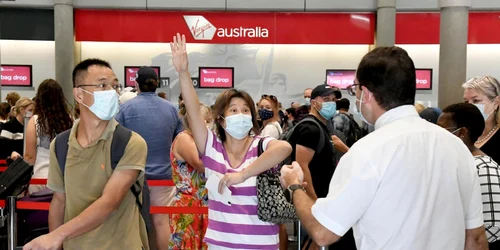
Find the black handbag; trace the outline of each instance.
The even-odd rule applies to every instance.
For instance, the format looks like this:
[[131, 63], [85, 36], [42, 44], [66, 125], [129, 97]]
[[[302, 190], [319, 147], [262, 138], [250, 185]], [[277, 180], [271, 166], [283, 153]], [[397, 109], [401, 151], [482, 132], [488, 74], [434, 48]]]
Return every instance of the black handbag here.
[[24, 161], [23, 157], [19, 157], [18, 159], [12, 162], [9, 161], [9, 165], [5, 172], [0, 173], [0, 199], [4, 199], [10, 196], [18, 196], [27, 190], [33, 173], [33, 166]]
[[[258, 218], [262, 221], [277, 224], [284, 224], [296, 221], [297, 219], [295, 208], [290, 202], [288, 202], [285, 196], [284, 191], [280, 183], [280, 168], [272, 168], [259, 174], [256, 181], [257, 185], [258, 211]], [[258, 157], [263, 153], [263, 139], [261, 139], [258, 144]]]

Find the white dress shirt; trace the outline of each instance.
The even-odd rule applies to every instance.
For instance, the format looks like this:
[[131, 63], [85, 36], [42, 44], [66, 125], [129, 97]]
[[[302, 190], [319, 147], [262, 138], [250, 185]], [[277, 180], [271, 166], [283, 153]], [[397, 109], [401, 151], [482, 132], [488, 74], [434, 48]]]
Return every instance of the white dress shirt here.
[[413, 106], [406, 105], [389, 110], [376, 121], [375, 131], [353, 145], [341, 160], [331, 181], [328, 196], [318, 200], [312, 208], [313, 216], [324, 226], [336, 234], [342, 236], [353, 226], [357, 250], [401, 250], [405, 249], [426, 250], [453, 250], [464, 249], [465, 237], [465, 230], [483, 226], [482, 199], [474, 159], [464, 144], [458, 137], [443, 129], [420, 118]]

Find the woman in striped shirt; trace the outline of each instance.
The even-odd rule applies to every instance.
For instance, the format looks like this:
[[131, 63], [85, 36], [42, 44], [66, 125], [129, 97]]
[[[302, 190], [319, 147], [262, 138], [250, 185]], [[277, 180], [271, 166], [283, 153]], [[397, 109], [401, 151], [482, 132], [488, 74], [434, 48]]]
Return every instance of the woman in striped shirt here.
[[[214, 120], [216, 128], [214, 133], [206, 127], [199, 109], [199, 100], [191, 82], [191, 78], [188, 68], [185, 37], [178, 34], [171, 45], [173, 62], [174, 66], [179, 74], [181, 90], [189, 119], [192, 125], [191, 129], [198, 150], [205, 166], [205, 172], [208, 179], [216, 175], [221, 179], [218, 190], [209, 190], [209, 217], [208, 228], [204, 240], [208, 245], [209, 249], [271, 249], [275, 250], [279, 248], [278, 225], [260, 221], [257, 215], [257, 199], [256, 176], [262, 172], [274, 167], [287, 157], [292, 151], [291, 146], [285, 141], [279, 141], [272, 138], [261, 138], [250, 134], [258, 134], [258, 127], [256, 119], [256, 111], [253, 100], [246, 92], [230, 89], [225, 91], [218, 97], [214, 106]], [[221, 192], [227, 186], [232, 193], [230, 206], [215, 199], [214, 193]], [[262, 139], [264, 152], [259, 158], [257, 144]]]

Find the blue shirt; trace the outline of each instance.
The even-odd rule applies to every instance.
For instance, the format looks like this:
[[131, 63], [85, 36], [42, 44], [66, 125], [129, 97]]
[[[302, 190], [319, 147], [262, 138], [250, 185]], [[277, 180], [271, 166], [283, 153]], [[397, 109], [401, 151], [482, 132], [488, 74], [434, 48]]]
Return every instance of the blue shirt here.
[[120, 124], [134, 131], [144, 138], [147, 144], [148, 150], [146, 165], [146, 177], [149, 179], [164, 180], [168, 180], [172, 179], [172, 173], [170, 161], [170, 151], [172, 142], [176, 135], [182, 131], [182, 124], [178, 116], [175, 106], [168, 101], [158, 97], [156, 93], [152, 92], [140, 93], [134, 98], [122, 104], [120, 108], [119, 112], [115, 118]]

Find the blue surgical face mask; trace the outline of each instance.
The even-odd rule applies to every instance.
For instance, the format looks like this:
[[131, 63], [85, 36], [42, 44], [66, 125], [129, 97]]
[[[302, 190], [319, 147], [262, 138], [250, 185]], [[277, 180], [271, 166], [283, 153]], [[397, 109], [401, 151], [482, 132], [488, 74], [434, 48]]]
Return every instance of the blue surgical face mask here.
[[311, 98], [304, 98], [305, 102], [305, 105], [310, 106], [311, 104], [310, 100], [311, 102]]
[[319, 111], [319, 114], [324, 118], [328, 120], [333, 118], [333, 117], [336, 113], [336, 102], [332, 101], [328, 102], [324, 102], [322, 103], [322, 107]]
[[100, 120], [111, 120], [118, 113], [119, 107], [119, 96], [115, 90], [97, 91], [93, 93], [81, 88], [81, 90], [85, 92], [94, 96], [94, 103], [90, 107], [82, 103], [86, 107], [97, 116]]
[[361, 94], [359, 101], [358, 99], [355, 100], [359, 102], [359, 109], [357, 105], [355, 105], [356, 109], [356, 111], [355, 109], [357, 115], [360, 116], [363, 121], [367, 124], [371, 126], [373, 126], [373, 124], [372, 124], [366, 120], [362, 113], [361, 109], [362, 107], [363, 102], [362, 100], [364, 95], [364, 91], [362, 91]]
[[259, 115], [262, 121], [263, 121], [273, 118], [274, 114], [275, 113], [271, 110], [263, 109], [259, 109]]
[[238, 114], [225, 117], [225, 121], [226, 125], [225, 130], [229, 135], [236, 139], [240, 140], [246, 137], [249, 133], [249, 132], [253, 127], [252, 116], [243, 114]]

